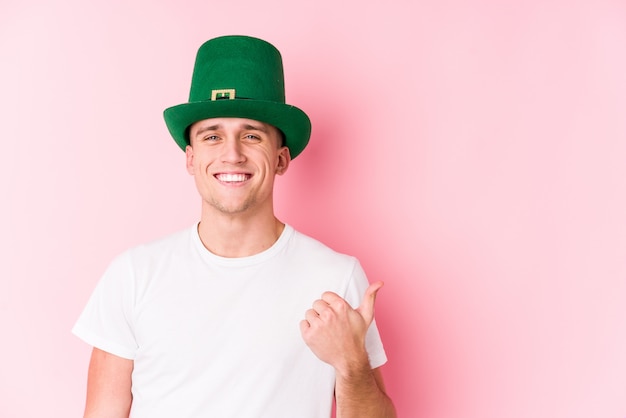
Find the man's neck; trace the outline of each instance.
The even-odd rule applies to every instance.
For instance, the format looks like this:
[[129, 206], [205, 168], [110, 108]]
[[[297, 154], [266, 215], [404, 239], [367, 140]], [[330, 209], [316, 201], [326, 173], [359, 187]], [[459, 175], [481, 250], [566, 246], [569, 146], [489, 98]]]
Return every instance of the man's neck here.
[[226, 257], [244, 257], [257, 254], [269, 248], [275, 243], [282, 233], [285, 225], [277, 219], [274, 215], [261, 217], [257, 216], [252, 217], [237, 215], [221, 215], [203, 213], [202, 219], [198, 227], [198, 231], [201, 241], [207, 250], [219, 256]]

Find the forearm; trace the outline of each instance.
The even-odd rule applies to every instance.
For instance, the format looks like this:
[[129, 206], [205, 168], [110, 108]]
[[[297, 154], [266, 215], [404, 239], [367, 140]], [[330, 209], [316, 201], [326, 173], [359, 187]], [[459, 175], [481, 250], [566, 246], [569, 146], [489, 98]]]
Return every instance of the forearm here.
[[342, 373], [337, 373], [335, 390], [337, 414], [337, 418], [396, 418], [396, 413], [392, 402], [388, 395], [386, 394], [380, 370], [372, 370], [368, 364], [363, 364], [357, 368], [348, 372]]

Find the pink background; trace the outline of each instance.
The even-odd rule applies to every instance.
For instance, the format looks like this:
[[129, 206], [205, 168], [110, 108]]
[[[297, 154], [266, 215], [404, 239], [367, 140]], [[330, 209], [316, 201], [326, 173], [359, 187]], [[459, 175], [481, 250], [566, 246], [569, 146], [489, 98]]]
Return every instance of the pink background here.
[[0, 7], [0, 112], [3, 150], [0, 154], [0, 326], [1, 332], [0, 417], [70, 417], [82, 414], [89, 347], [71, 335], [69, 330], [110, 259], [125, 248], [191, 225], [199, 216], [199, 201], [192, 181], [184, 170], [184, 156], [168, 135], [160, 114], [165, 107], [185, 101], [196, 48], [207, 38], [238, 32], [266, 38], [282, 50], [286, 66], [288, 101], [308, 111], [314, 125], [312, 143], [279, 182], [277, 209], [283, 220], [341, 250], [359, 256], [371, 279], [387, 281], [378, 299], [377, 317], [390, 359], [384, 373], [401, 418], [626, 417], [626, 115], [626, 4], [621, 1], [539, 1], [443, 0], [368, 2], [325, 0], [310, 2], [280, 1], [36, 1], [1, 0]]

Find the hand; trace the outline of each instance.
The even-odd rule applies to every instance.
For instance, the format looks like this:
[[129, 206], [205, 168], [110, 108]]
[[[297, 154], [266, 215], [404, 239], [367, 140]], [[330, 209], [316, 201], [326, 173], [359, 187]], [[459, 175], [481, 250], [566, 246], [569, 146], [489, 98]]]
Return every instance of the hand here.
[[365, 335], [374, 318], [374, 307], [376, 295], [384, 283], [380, 281], [374, 283], [369, 286], [359, 307], [354, 310], [343, 298], [332, 292], [325, 292], [320, 300], [313, 302], [312, 309], [306, 310], [305, 319], [300, 322], [300, 328], [303, 339], [316, 356], [339, 371], [346, 372], [352, 367], [361, 366], [368, 360], [365, 344]]

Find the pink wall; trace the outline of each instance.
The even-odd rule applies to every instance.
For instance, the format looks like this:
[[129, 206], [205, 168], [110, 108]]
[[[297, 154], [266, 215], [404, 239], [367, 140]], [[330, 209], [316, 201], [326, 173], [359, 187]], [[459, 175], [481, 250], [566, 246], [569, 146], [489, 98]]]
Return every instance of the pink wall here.
[[314, 2], [272, 1], [207, 2], [49, 1], [24, 2], [5, 0], [0, 4], [0, 109], [4, 148], [0, 156], [0, 235], [1, 417], [65, 417], [81, 415], [89, 348], [70, 334], [70, 328], [110, 258], [127, 247], [184, 227], [196, 221], [199, 205], [193, 183], [184, 171], [183, 156], [169, 137], [160, 114], [165, 107], [185, 101], [195, 50], [208, 37], [239, 32], [267, 38], [284, 52], [288, 100], [309, 112], [314, 124], [312, 144], [279, 182], [278, 212], [285, 221], [343, 251], [359, 256], [371, 278], [387, 281], [378, 299], [378, 319], [390, 358], [384, 374], [401, 416], [437, 418], [626, 417], [626, 163], [626, 4], [614, 1], [493, 1], [469, 0], [370, 2], [323, 0]]

